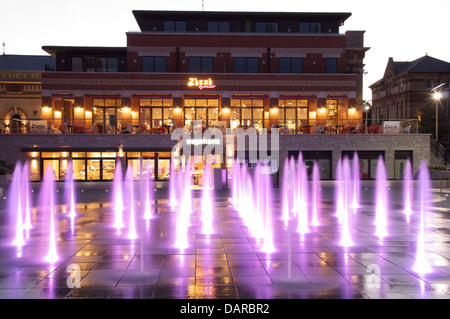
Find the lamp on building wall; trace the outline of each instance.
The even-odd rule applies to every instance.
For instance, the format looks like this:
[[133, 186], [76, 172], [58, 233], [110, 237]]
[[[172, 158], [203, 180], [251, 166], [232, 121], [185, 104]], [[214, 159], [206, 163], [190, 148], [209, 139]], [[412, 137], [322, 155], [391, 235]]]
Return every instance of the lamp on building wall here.
[[318, 114], [321, 116], [325, 116], [326, 114], [326, 108], [324, 107], [320, 107], [318, 110]]
[[42, 109], [42, 117], [51, 117], [52, 108], [48, 106], [43, 106]]
[[118, 156], [121, 157], [123, 157], [124, 156], [123, 147], [124, 146], [120, 145], [119, 148]]

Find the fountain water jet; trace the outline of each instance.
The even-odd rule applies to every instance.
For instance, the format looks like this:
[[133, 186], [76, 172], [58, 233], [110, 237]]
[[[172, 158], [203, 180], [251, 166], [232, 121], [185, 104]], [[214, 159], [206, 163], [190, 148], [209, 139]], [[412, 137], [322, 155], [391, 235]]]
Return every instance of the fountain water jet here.
[[114, 213], [115, 219], [113, 227], [118, 230], [118, 234], [120, 235], [121, 229], [125, 227], [123, 220], [124, 203], [123, 198], [123, 183], [122, 168], [120, 160], [118, 160], [116, 166], [114, 175], [113, 186], [113, 192]]
[[344, 210], [347, 208], [344, 206], [344, 199], [345, 201], [344, 192], [343, 178], [342, 165], [342, 161], [343, 160], [339, 159], [336, 168], [336, 175], [335, 192], [336, 208], [335, 217], [337, 217], [340, 224], [344, 214]]
[[289, 161], [290, 160], [286, 159], [284, 164], [283, 175], [281, 199], [282, 199], [282, 219], [285, 225], [286, 226], [287, 226], [290, 218], [289, 196], [291, 191], [292, 181], [291, 170], [290, 172], [289, 165]]
[[231, 201], [234, 208], [236, 209], [238, 208], [239, 200], [239, 190], [240, 184], [239, 186], [240, 178], [240, 165], [236, 159], [235, 158], [233, 165], [233, 169], [232, 174], [233, 178], [232, 191], [232, 196]]
[[76, 218], [75, 205], [75, 190], [73, 176], [73, 165], [72, 161], [70, 161], [67, 168], [65, 180], [65, 195], [66, 203], [69, 208], [69, 212], [68, 216], [72, 218]]
[[178, 203], [177, 199], [179, 187], [178, 174], [176, 174], [175, 165], [174, 161], [172, 159], [170, 169], [170, 182], [169, 180], [170, 186], [170, 196], [169, 207], [170, 205], [172, 211], [174, 211], [176, 206], [178, 205]]
[[135, 209], [134, 192], [133, 185], [134, 187], [133, 172], [131, 164], [127, 169], [125, 179], [125, 185], [128, 195], [128, 203], [129, 219], [130, 217], [129, 224], [129, 231], [127, 237], [129, 239], [136, 239], [138, 236], [136, 231], [135, 216]]
[[341, 219], [341, 236], [340, 245], [346, 247], [353, 246], [353, 241], [350, 234], [350, 225], [351, 221], [350, 220], [349, 207], [348, 203], [350, 202], [350, 197], [352, 192], [351, 183], [351, 174], [349, 160], [347, 156], [345, 156], [342, 163], [342, 177], [340, 181], [342, 190], [343, 209]]
[[24, 230], [30, 231], [28, 230], [32, 229], [31, 217], [31, 201], [32, 203], [31, 196], [30, 188], [29, 175], [29, 165], [27, 161], [23, 166], [21, 180], [22, 181], [22, 185], [21, 189], [23, 196], [21, 196], [23, 200], [23, 205], [22, 207], [24, 208], [25, 220], [23, 226]]
[[57, 254], [56, 247], [56, 242], [55, 217], [55, 204], [56, 206], [54, 195], [55, 197], [55, 181], [53, 177], [54, 172], [52, 166], [48, 165], [46, 169], [44, 174], [44, 178], [41, 192], [46, 204], [45, 208], [49, 207], [48, 208], [48, 213], [50, 217], [49, 246], [49, 250], [47, 254], [44, 258], [45, 261], [53, 265], [59, 258]]
[[205, 163], [204, 169], [203, 180], [203, 194], [201, 203], [202, 211], [201, 219], [202, 221], [202, 234], [209, 235], [215, 233], [212, 226], [213, 214], [213, 204], [211, 196], [211, 168], [209, 164]]
[[271, 196], [270, 173], [270, 167], [265, 165], [261, 167], [260, 173], [262, 178], [262, 182], [260, 186], [260, 191], [261, 195], [260, 197], [261, 205], [260, 207], [261, 211], [261, 215], [264, 219], [264, 231], [263, 246], [261, 247], [261, 251], [267, 253], [272, 253], [276, 251], [273, 240], [273, 232], [272, 217], [271, 204], [272, 200]]
[[318, 214], [319, 208], [318, 206], [320, 202], [319, 188], [320, 186], [320, 178], [319, 167], [317, 161], [314, 161], [313, 167], [312, 178], [312, 215], [311, 226], [319, 226], [320, 224], [319, 220], [318, 219]]
[[410, 221], [410, 216], [411, 216], [413, 212], [411, 207], [412, 195], [412, 179], [413, 181], [412, 173], [412, 169], [410, 160], [408, 159], [406, 162], [405, 168], [404, 169], [403, 188], [404, 202], [405, 204], [403, 213], [406, 215], [407, 222], [409, 223]]
[[427, 164], [425, 160], [420, 163], [419, 171], [420, 211], [420, 220], [419, 229], [417, 237], [417, 244], [415, 262], [413, 267], [413, 271], [420, 274], [425, 274], [429, 273], [433, 271], [432, 267], [429, 264], [426, 257], [424, 229], [425, 227], [424, 215], [426, 209], [427, 211], [431, 208], [430, 187], [430, 179]]
[[22, 166], [20, 162], [18, 161], [15, 166], [14, 170], [8, 198], [8, 210], [13, 214], [12, 219], [15, 224], [15, 238], [11, 244], [17, 247], [21, 247], [25, 244], [24, 231], [22, 208], [23, 203], [22, 198], [21, 184]]
[[375, 222], [376, 230], [375, 235], [381, 239], [388, 236], [387, 227], [388, 196], [387, 189], [387, 185], [386, 172], [383, 157], [379, 155], [377, 166], [376, 192], [376, 196], [375, 200], [376, 204], [376, 213]]
[[176, 240], [174, 246], [182, 251], [189, 246], [188, 239], [188, 229], [190, 225], [190, 215], [192, 212], [192, 205], [191, 182], [191, 176], [189, 168], [190, 163], [186, 163], [184, 173], [180, 173], [180, 185], [182, 185], [180, 192], [181, 199], [180, 200], [180, 204], [177, 208], [176, 225]]
[[[264, 225], [263, 221], [264, 215], [263, 209], [264, 203], [264, 195], [261, 191], [262, 186], [261, 169], [261, 164], [258, 160], [254, 173], [252, 185], [253, 187], [253, 193], [251, 196], [250, 192], [247, 197], [248, 203], [252, 202], [253, 209], [252, 211], [245, 209], [241, 210], [245, 213], [245, 215], [247, 222], [246, 222], [253, 237], [257, 240], [257, 244], [260, 244], [260, 242], [264, 237]], [[247, 179], [251, 179], [250, 175], [247, 173]], [[245, 185], [245, 183], [242, 184]]]
[[152, 208], [153, 198], [152, 194], [153, 194], [154, 185], [152, 177], [150, 162], [147, 166], [147, 173], [145, 179], [144, 176], [146, 174], [141, 174], [141, 178], [143, 178], [146, 185], [142, 185], [143, 189], [145, 189], [145, 194], [144, 198], [145, 202], [144, 213], [143, 218], [148, 221], [153, 218]]
[[303, 161], [302, 153], [300, 151], [298, 160], [297, 186], [297, 191], [296, 189], [297, 197], [297, 205], [294, 209], [298, 215], [298, 223], [297, 232], [303, 236], [305, 234], [309, 232], [308, 223], [308, 207], [307, 203], [308, 193], [308, 180], [307, 173], [305, 165]]
[[352, 163], [353, 189], [352, 202], [350, 206], [353, 210], [353, 214], [356, 214], [358, 208], [360, 207], [359, 203], [359, 199], [360, 193], [359, 195], [360, 187], [360, 169], [359, 158], [356, 152], [355, 151], [353, 158]]

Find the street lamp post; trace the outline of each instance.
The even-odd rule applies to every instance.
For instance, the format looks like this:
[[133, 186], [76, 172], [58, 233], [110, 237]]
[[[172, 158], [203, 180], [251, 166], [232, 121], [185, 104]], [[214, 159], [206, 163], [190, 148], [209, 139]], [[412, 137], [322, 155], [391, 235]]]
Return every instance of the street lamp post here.
[[440, 92], [435, 92], [434, 95], [435, 103], [436, 121], [436, 142], [438, 142], [438, 106], [440, 99], [442, 95]]
[[433, 96], [435, 100], [436, 118], [436, 137], [435, 135], [436, 143], [436, 155], [438, 155], [438, 113], [438, 105], [440, 100], [442, 96], [442, 93], [439, 91], [437, 90], [439, 89], [445, 85], [447, 84], [444, 82], [432, 89], [431, 90], [434, 94]]
[[371, 101], [367, 101], [363, 103], [363, 107], [365, 104], [365, 129], [367, 135], [368, 132], [368, 112], [370, 109], [370, 104], [369, 102]]

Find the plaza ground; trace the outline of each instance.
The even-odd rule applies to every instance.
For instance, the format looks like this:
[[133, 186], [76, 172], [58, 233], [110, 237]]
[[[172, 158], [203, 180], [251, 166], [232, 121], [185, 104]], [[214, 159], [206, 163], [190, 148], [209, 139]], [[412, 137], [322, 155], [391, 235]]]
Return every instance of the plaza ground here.
[[[281, 219], [280, 191], [275, 191], [273, 205], [275, 253], [268, 254], [261, 252], [261, 242], [251, 236], [247, 227], [231, 205], [228, 191], [215, 192], [214, 201], [214, 235], [201, 235], [199, 192], [194, 193], [193, 205], [196, 209], [191, 215], [187, 238], [189, 247], [182, 251], [174, 247], [176, 232], [176, 219], [168, 204], [168, 192], [164, 184], [158, 185], [155, 194], [154, 217], [148, 224], [138, 223], [138, 232], [146, 237], [133, 240], [126, 238], [126, 227], [119, 235], [113, 226], [114, 216], [111, 204], [112, 183], [77, 183], [77, 215], [73, 224], [65, 214], [65, 205], [58, 205], [57, 222], [57, 251], [59, 260], [52, 265], [45, 262], [44, 257], [48, 250], [49, 233], [37, 207], [33, 212], [34, 227], [30, 232], [25, 245], [18, 251], [10, 242], [12, 230], [6, 224], [6, 199], [0, 199], [0, 299], [118, 298], [125, 299], [309, 299], [317, 298], [338, 299], [448, 299], [450, 295], [450, 234], [449, 230], [450, 208], [450, 189], [433, 189], [433, 210], [426, 213], [425, 235], [427, 259], [433, 270], [430, 274], [418, 274], [412, 270], [416, 256], [416, 247], [420, 218], [416, 209], [408, 223], [402, 211], [403, 204], [401, 188], [392, 188], [389, 192], [391, 203], [388, 215], [388, 236], [380, 240], [375, 236], [373, 188], [362, 188], [361, 206], [354, 217], [350, 233], [355, 244], [350, 247], [340, 247], [341, 227], [335, 216], [332, 181], [322, 191], [322, 205], [319, 217], [321, 226], [309, 227], [310, 232], [301, 237], [290, 223], [287, 227]], [[69, 288], [67, 282], [69, 265], [76, 265], [81, 270], [79, 288]], [[62, 201], [63, 184], [59, 183], [58, 202]], [[32, 187], [36, 197], [41, 183], [33, 183]]]

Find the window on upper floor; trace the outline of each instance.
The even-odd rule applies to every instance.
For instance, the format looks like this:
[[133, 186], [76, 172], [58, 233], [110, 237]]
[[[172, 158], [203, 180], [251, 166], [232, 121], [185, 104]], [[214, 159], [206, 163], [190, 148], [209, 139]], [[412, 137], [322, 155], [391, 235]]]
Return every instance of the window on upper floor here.
[[189, 72], [192, 73], [213, 73], [213, 58], [211, 57], [190, 57], [189, 60]]
[[303, 59], [301, 58], [279, 58], [279, 73], [302, 73], [303, 71]]
[[327, 58], [326, 61], [326, 73], [337, 73], [337, 59], [335, 58]]
[[118, 72], [118, 64], [119, 66], [118, 58], [107, 58], [107, 72]]
[[71, 57], [71, 70], [74, 72], [118, 72], [118, 58], [110, 57]]
[[207, 24], [207, 31], [210, 32], [230, 32], [230, 22], [226, 21], [209, 21]]
[[164, 31], [175, 32], [183, 32], [187, 30], [186, 25], [186, 21], [164, 21]]
[[276, 22], [256, 22], [256, 32], [278, 32], [278, 23]]
[[141, 61], [142, 63], [142, 72], [166, 72], [166, 57], [160, 57], [149, 56], [145, 57], [142, 57]]
[[71, 58], [72, 70], [74, 72], [82, 72], [83, 70], [83, 58], [81, 57], [73, 57]]
[[234, 60], [234, 72], [237, 73], [258, 73], [258, 58], [250, 57], [236, 57]]
[[317, 22], [300, 22], [299, 25], [299, 32], [302, 33], [320, 33], [321, 31], [321, 23]]
[[85, 57], [84, 60], [84, 68], [86, 72], [94, 72], [95, 70], [95, 58], [93, 57]]

